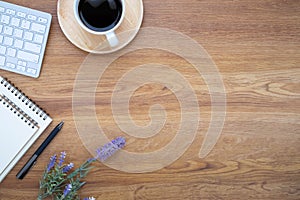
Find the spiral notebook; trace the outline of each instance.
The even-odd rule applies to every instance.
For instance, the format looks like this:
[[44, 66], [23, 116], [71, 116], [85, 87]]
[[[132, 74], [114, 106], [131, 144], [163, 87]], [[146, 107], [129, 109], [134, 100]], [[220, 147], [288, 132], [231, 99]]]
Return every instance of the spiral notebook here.
[[5, 79], [0, 76], [0, 183], [9, 172], [30, 147], [43, 132], [53, 120], [38, 106], [20, 91], [9, 82]]

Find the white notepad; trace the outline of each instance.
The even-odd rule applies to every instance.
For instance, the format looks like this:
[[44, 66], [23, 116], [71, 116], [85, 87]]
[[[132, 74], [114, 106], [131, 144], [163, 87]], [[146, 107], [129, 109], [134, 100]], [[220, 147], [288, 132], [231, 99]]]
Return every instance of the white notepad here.
[[30, 147], [43, 132], [48, 126], [53, 120], [39, 107], [27, 97], [19, 90], [10, 83], [5, 79], [0, 76], [0, 183], [9, 172]]

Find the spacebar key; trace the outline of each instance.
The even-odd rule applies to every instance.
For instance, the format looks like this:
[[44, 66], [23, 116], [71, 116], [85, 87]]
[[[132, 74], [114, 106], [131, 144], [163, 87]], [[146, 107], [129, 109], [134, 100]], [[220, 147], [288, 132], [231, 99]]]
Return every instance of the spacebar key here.
[[39, 55], [34, 54], [19, 50], [17, 54], [17, 58], [27, 61], [31, 62], [38, 63], [39, 57]]

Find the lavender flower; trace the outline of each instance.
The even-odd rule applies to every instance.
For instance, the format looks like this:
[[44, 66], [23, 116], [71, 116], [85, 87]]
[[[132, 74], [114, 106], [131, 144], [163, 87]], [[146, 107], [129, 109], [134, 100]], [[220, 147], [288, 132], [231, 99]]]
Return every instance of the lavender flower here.
[[82, 200], [97, 200], [93, 197], [87, 197]]
[[61, 153], [59, 160], [58, 166], [62, 166], [62, 165], [64, 161], [66, 156], [66, 152], [64, 151], [62, 152]]
[[56, 153], [55, 155], [54, 155], [50, 157], [50, 161], [47, 167], [47, 172], [48, 172], [54, 167], [57, 157]]
[[73, 163], [69, 163], [69, 164], [65, 166], [62, 170], [63, 173], [66, 173], [70, 171], [74, 166], [74, 164]]
[[[80, 199], [79, 197], [78, 190], [86, 183], [82, 179], [87, 176], [88, 172], [92, 169], [91, 164], [99, 159], [103, 161], [111, 156], [120, 149], [125, 146], [125, 138], [119, 137], [106, 144], [102, 147], [96, 150], [97, 156], [89, 159], [83, 163], [76, 169], [69, 173], [71, 169], [73, 169], [74, 165], [73, 163], [65, 164], [66, 152], [61, 152], [59, 159], [56, 154], [51, 157], [43, 176], [40, 182], [40, 189], [38, 197], [38, 200], [41, 200], [50, 197], [54, 199]], [[87, 197], [82, 200], [95, 200], [95, 197]]]
[[66, 185], [66, 186], [63, 192], [64, 197], [68, 195], [72, 188], [72, 186], [73, 185], [70, 184]]
[[99, 158], [102, 162], [106, 160], [106, 159], [110, 157], [116, 152], [120, 149], [124, 147], [125, 145], [125, 138], [123, 137], [119, 137], [106, 144], [102, 147], [97, 149], [96, 151], [97, 155], [96, 158]]
[[111, 143], [112, 143], [118, 146], [119, 148], [120, 149], [124, 147], [126, 142], [124, 137], [117, 137], [117, 138], [111, 141]]

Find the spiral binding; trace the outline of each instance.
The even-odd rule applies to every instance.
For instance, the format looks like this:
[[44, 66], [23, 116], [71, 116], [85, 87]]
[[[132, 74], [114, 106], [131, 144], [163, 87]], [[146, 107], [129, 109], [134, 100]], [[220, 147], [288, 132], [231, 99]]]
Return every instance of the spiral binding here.
[[[15, 87], [14, 86], [14, 85], [4, 78], [3, 79], [0, 83], [2, 85], [9, 91], [13, 94], [30, 109], [37, 115], [44, 120], [45, 120], [49, 117], [47, 113], [41, 109], [38, 105], [25, 95], [22, 91]], [[27, 119], [31, 118], [15, 104], [11, 101], [8, 98], [4, 97], [5, 101], [9, 101], [7, 103], [11, 104], [11, 106], [12, 106]]]
[[16, 115], [27, 124], [32, 128], [33, 128], [39, 124], [36, 122], [31, 118], [27, 115], [21, 110], [17, 107], [13, 106], [16, 104], [11, 104], [7, 97], [3, 96], [1, 96], [0, 101], [0, 103]]

